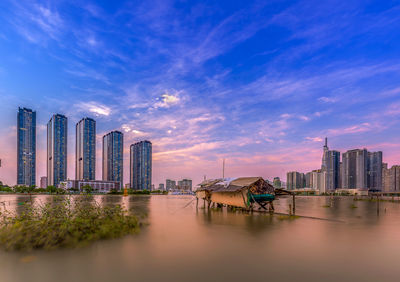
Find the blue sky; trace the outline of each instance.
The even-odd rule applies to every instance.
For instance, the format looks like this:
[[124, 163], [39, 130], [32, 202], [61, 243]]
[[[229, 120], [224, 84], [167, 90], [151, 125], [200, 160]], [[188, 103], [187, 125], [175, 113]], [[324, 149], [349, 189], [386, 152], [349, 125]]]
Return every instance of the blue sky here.
[[[287, 170], [308, 171], [320, 167], [323, 138], [328, 135], [331, 148], [343, 151], [363, 147], [373, 150], [382, 150], [389, 165], [400, 163], [400, 4], [395, 1], [106, 1], [4, 1], [0, 3], [0, 133], [0, 156], [3, 160], [0, 179], [14, 185], [16, 176], [16, 114], [18, 106], [28, 107], [38, 111], [38, 177], [45, 175], [46, 124], [53, 113], [65, 114], [69, 119], [69, 177], [74, 178], [75, 123], [84, 116], [96, 118], [98, 132], [97, 178], [101, 178], [101, 136], [117, 128], [125, 133], [125, 168], [129, 165], [129, 144], [145, 139], [153, 142], [154, 159], [153, 178], [156, 185], [169, 177], [177, 179], [188, 176], [198, 183], [204, 176], [217, 177], [221, 175], [222, 158], [226, 158], [227, 176], [255, 175], [270, 178], [277, 176], [284, 178]], [[125, 169], [125, 181], [130, 176]]]

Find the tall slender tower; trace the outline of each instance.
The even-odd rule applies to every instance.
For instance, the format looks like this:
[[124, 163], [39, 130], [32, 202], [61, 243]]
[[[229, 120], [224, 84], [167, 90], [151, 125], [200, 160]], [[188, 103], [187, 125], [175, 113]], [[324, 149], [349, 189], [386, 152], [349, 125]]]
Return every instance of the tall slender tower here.
[[132, 189], [139, 190], [151, 190], [152, 172], [152, 143], [146, 140], [131, 145], [130, 150], [130, 185]]
[[327, 152], [329, 151], [328, 144], [327, 137], [325, 137], [325, 143], [323, 149], [323, 153], [321, 169], [322, 171], [326, 171], [327, 167]]
[[54, 114], [50, 120], [47, 125], [47, 185], [57, 187], [60, 182], [67, 180], [67, 119], [64, 115], [58, 114]]
[[340, 152], [333, 150], [329, 150], [328, 144], [327, 141], [327, 136], [325, 139], [325, 144], [323, 148], [323, 153], [321, 169], [322, 173], [325, 173], [325, 187], [326, 191], [332, 191], [340, 187], [339, 178], [340, 180]]
[[123, 133], [119, 131], [113, 131], [103, 136], [103, 165], [102, 176], [103, 180], [108, 181], [119, 181], [121, 190], [123, 186]]
[[17, 184], [31, 186], [36, 184], [36, 112], [26, 108], [19, 108], [17, 119]]
[[95, 120], [86, 117], [79, 121], [76, 125], [76, 180], [95, 180], [96, 153], [96, 124]]

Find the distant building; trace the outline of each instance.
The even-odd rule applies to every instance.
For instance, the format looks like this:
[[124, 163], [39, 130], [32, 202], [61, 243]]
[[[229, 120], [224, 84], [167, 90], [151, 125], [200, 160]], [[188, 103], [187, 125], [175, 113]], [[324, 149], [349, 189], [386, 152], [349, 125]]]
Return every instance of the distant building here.
[[41, 177], [40, 182], [40, 188], [42, 188], [46, 189], [48, 186], [48, 180], [46, 176], [42, 176], [44, 177]]
[[282, 185], [281, 181], [279, 177], [274, 177], [273, 182], [273, 186], [276, 188], [281, 188], [282, 186]]
[[122, 189], [123, 177], [123, 133], [119, 131], [113, 131], [103, 136], [103, 160], [102, 179], [106, 181], [116, 181], [120, 182], [120, 185]]
[[287, 190], [292, 190], [296, 189], [303, 188], [305, 187], [306, 181], [304, 173], [294, 171], [292, 172], [288, 172], [287, 175]]
[[354, 150], [350, 150], [343, 154], [342, 165], [342, 189], [365, 189], [382, 190], [382, 152], [369, 152], [365, 149], [356, 149]]
[[358, 189], [356, 188], [362, 189], [367, 187], [367, 175], [368, 157], [368, 153], [366, 149], [357, 149], [353, 150], [350, 150], [344, 153], [343, 152], [342, 164], [343, 162], [342, 177], [342, 189]]
[[176, 188], [176, 182], [175, 180], [167, 179], [166, 182], [166, 190], [168, 191], [177, 189]]
[[192, 191], [192, 180], [188, 179], [184, 179], [180, 181], [178, 181], [178, 189], [188, 191]]
[[383, 164], [382, 160], [383, 160], [381, 151], [377, 151], [379, 152], [368, 152], [367, 181], [367, 186], [369, 189], [376, 190], [382, 190], [382, 168]]
[[130, 180], [131, 188], [137, 190], [151, 190], [152, 178], [152, 143], [146, 140], [131, 145], [130, 150]]
[[94, 119], [88, 118], [84, 118], [76, 124], [76, 180], [95, 180], [96, 160], [96, 123]]
[[77, 190], [80, 192], [87, 192], [83, 190], [85, 186], [90, 186], [91, 188], [91, 192], [96, 193], [107, 193], [113, 190], [120, 190], [120, 182], [118, 181], [111, 181], [89, 180], [66, 180], [68, 181], [64, 181], [60, 182], [59, 187], [65, 190], [70, 190], [72, 189]]
[[306, 183], [305, 187], [307, 188], [311, 188], [313, 185], [313, 183], [312, 172], [309, 172], [305, 174]]
[[306, 188], [311, 188], [311, 189], [319, 192], [319, 194], [325, 193], [327, 192], [326, 185], [327, 184], [326, 177], [327, 173], [326, 171], [318, 170], [314, 170], [312, 171], [307, 173], [306, 176]]
[[17, 185], [22, 185], [31, 186], [36, 185], [36, 112], [26, 108], [19, 108], [17, 119]]
[[163, 183], [160, 183], [158, 189], [159, 190], [164, 191], [165, 189], [165, 187]]
[[321, 169], [322, 172], [326, 172], [326, 182], [325, 186], [326, 190], [331, 191], [332, 191], [340, 187], [340, 152], [338, 151], [333, 150], [329, 150], [329, 148], [327, 142], [327, 138], [325, 138], [325, 144], [323, 148], [323, 155]]
[[382, 190], [385, 192], [400, 192], [400, 167], [399, 165], [395, 165], [393, 166], [389, 169], [387, 164], [385, 163], [382, 170], [383, 180]]
[[67, 119], [64, 115], [54, 114], [50, 120], [47, 125], [47, 186], [53, 186], [57, 187], [60, 182], [67, 180], [67, 133]]

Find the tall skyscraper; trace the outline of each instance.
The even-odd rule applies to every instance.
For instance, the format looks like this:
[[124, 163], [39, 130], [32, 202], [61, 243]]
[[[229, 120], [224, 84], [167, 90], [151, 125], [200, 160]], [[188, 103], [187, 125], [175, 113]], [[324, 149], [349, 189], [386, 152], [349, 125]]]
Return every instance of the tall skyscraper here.
[[380, 151], [376, 152], [368, 152], [368, 166], [367, 171], [368, 169], [367, 185], [369, 189], [378, 190], [382, 190], [382, 169], [383, 165], [382, 158], [382, 153], [383, 152]]
[[304, 188], [306, 184], [306, 178], [304, 173], [302, 173], [294, 171], [295, 172], [288, 172], [287, 175], [287, 190], [292, 190], [302, 188]]
[[329, 150], [327, 142], [327, 137], [325, 137], [325, 141], [323, 149], [323, 153], [321, 169], [322, 171], [326, 171], [327, 169], [327, 158], [326, 154], [328, 151]]
[[132, 189], [139, 190], [151, 190], [152, 170], [152, 143], [146, 140], [131, 145], [130, 150], [130, 184]]
[[389, 170], [387, 163], [385, 163], [384, 165], [383, 163], [382, 176], [383, 180], [382, 181], [382, 190], [385, 192], [399, 192], [400, 190], [400, 166], [396, 165], [392, 166]]
[[31, 186], [36, 184], [36, 112], [26, 108], [19, 108], [17, 119], [17, 184]]
[[76, 124], [76, 180], [95, 180], [96, 153], [96, 123], [94, 119], [88, 118], [84, 118]]
[[52, 186], [58, 186], [61, 181], [67, 180], [67, 123], [68, 123], [67, 119], [64, 115], [54, 114], [50, 120], [47, 125], [47, 185]]
[[342, 188], [351, 189], [357, 188], [361, 189], [365, 189], [382, 190], [382, 170], [383, 166], [382, 159], [382, 152], [369, 152], [365, 149], [357, 149], [353, 150], [350, 150], [343, 154], [342, 167]]
[[326, 172], [325, 178], [326, 182], [325, 187], [326, 191], [332, 191], [340, 187], [340, 152], [338, 151], [333, 150], [329, 150], [329, 148], [327, 142], [327, 138], [325, 138], [325, 144], [323, 148], [323, 155], [321, 169], [322, 172]]
[[119, 181], [122, 190], [123, 184], [123, 134], [119, 131], [113, 131], [103, 136], [103, 164], [102, 177], [104, 181]]
[[342, 178], [342, 188], [347, 189], [357, 189], [355, 188], [363, 189], [367, 188], [367, 175], [368, 157], [368, 153], [366, 149], [353, 149], [355, 150], [350, 150], [342, 154], [342, 168], [343, 166], [342, 173], [343, 173]]

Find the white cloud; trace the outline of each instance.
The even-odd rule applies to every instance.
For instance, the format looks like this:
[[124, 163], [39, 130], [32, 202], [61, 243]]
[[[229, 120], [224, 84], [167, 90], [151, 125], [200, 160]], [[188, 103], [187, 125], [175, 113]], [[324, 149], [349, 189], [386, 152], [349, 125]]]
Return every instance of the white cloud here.
[[321, 142], [324, 140], [322, 138], [318, 137], [306, 137], [305, 139], [309, 141], [316, 142]]
[[[179, 104], [179, 103], [181, 100], [179, 96], [179, 92], [175, 93], [176, 94], [171, 95], [167, 93], [161, 95], [161, 101], [157, 102], [154, 106], [154, 108], [168, 108], [175, 105]], [[157, 99], [160, 100], [160, 98]]]
[[97, 116], [109, 116], [111, 113], [111, 108], [107, 106], [94, 102], [82, 102], [76, 105], [76, 107], [82, 111], [87, 111], [93, 113]]

